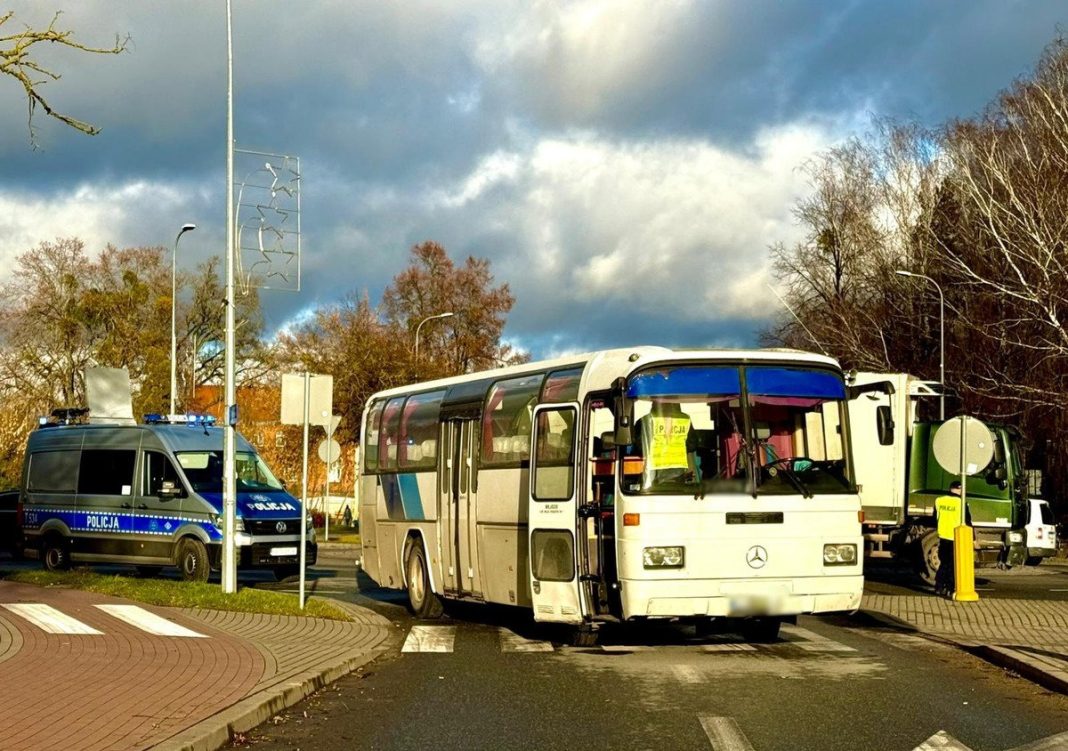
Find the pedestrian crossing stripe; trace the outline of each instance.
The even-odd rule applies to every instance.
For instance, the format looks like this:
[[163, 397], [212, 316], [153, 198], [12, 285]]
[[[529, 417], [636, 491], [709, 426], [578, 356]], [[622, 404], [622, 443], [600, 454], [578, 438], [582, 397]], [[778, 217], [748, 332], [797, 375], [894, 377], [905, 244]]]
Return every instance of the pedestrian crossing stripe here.
[[[2, 604], [3, 608], [19, 616], [49, 634], [101, 636], [105, 633], [49, 605], [37, 603]], [[94, 606], [108, 615], [150, 635], [186, 638], [208, 638], [207, 636], [193, 631], [136, 605], [116, 604], [99, 604]]]
[[454, 647], [456, 626], [429, 626], [417, 625], [411, 627], [401, 651], [410, 653], [419, 652], [452, 652]]
[[4, 604], [3, 607], [33, 624], [47, 633], [73, 635], [104, 635], [102, 632], [46, 604], [32, 603], [18, 603], [14, 604]]
[[99, 604], [95, 607], [141, 630], [154, 635], [190, 638], [207, 638], [205, 635], [198, 633], [135, 605], [117, 604]]
[[547, 641], [527, 639], [505, 628], [498, 628], [501, 650], [503, 652], [529, 653], [540, 652], [550, 652], [554, 651], [553, 645]]

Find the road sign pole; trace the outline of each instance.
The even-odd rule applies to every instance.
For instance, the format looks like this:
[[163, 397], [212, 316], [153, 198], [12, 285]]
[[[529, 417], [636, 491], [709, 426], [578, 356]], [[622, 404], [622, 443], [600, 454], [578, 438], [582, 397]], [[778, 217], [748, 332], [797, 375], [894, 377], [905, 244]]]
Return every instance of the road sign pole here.
[[332, 442], [332, 436], [328, 434], [327, 439], [327, 449], [326, 472], [324, 499], [324, 540], [329, 542], [329, 521], [330, 511], [329, 507], [330, 491], [331, 452]]
[[303, 441], [302, 492], [302, 498], [300, 528], [300, 542], [299, 561], [300, 565], [299, 580], [299, 606], [303, 611], [305, 602], [306, 541], [307, 529], [308, 499], [308, 456], [309, 434], [310, 388], [310, 373], [305, 371], [304, 378]]

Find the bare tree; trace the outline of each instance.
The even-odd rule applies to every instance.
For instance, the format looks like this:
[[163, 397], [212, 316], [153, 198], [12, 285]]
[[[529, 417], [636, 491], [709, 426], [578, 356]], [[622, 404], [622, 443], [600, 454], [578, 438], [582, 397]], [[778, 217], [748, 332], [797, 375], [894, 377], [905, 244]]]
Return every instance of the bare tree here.
[[[55, 45], [92, 54], [118, 54], [128, 50], [129, 36], [123, 39], [117, 35], [113, 47], [97, 47], [85, 44], [75, 39], [74, 32], [56, 27], [62, 13], [57, 12], [45, 29], [26, 28], [17, 32], [0, 36], [0, 72], [16, 79], [22, 86], [27, 97], [30, 143], [35, 149], [37, 144], [32, 120], [38, 106], [48, 115], [73, 128], [89, 135], [96, 135], [100, 129], [88, 123], [55, 110], [41, 92], [41, 87], [49, 81], [59, 80], [61, 75], [45, 67], [34, 58], [35, 45]], [[12, 21], [15, 11], [10, 11], [0, 16], [0, 28]]]

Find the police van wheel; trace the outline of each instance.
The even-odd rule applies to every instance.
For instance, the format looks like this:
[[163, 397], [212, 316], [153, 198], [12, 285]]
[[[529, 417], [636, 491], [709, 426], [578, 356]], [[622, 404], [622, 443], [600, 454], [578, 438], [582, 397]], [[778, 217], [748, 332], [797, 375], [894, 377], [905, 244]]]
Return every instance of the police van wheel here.
[[71, 564], [69, 542], [60, 535], [52, 534], [47, 537], [42, 544], [41, 557], [45, 569], [49, 571], [61, 571], [69, 569]]
[[202, 582], [207, 581], [210, 571], [210, 564], [206, 548], [199, 540], [192, 538], [184, 538], [178, 545], [176, 560], [182, 579], [188, 581], [197, 581]]
[[428, 567], [422, 546], [417, 542], [410, 547], [407, 563], [407, 587], [409, 598], [409, 606], [414, 615], [419, 618], [430, 619], [439, 618], [443, 612], [443, 606], [439, 597], [432, 592], [430, 582]]
[[273, 572], [275, 579], [279, 582], [298, 577], [300, 572], [300, 568], [299, 565], [281, 565], [273, 567]]

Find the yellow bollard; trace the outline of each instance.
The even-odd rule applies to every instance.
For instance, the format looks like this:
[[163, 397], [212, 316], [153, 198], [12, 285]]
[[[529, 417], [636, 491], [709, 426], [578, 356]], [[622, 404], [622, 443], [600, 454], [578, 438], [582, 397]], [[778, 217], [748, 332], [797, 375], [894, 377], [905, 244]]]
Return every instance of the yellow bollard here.
[[962, 525], [954, 528], [954, 557], [955, 591], [952, 598], [956, 601], [965, 602], [978, 602], [979, 598], [975, 588], [973, 533], [971, 526]]

